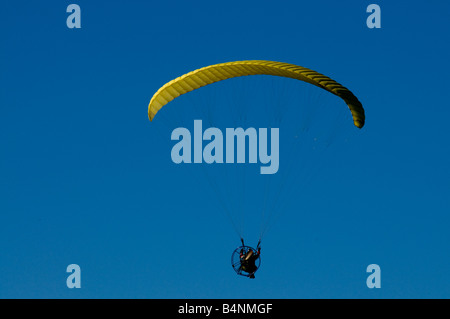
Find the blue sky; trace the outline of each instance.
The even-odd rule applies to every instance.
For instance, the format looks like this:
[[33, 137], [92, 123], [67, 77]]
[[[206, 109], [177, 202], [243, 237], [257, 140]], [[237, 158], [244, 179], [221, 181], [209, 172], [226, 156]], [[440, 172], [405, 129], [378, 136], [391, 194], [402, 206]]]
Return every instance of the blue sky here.
[[[0, 298], [450, 298], [449, 259], [450, 190], [448, 104], [450, 97], [447, 87], [449, 66], [448, 16], [450, 4], [444, 1], [375, 1], [381, 8], [382, 29], [368, 29], [366, 23], [368, 1], [180, 1], [76, 1], [82, 11], [82, 29], [66, 28], [68, 1], [18, 1], [2, 3], [0, 14]], [[229, 265], [230, 255], [239, 242], [199, 166], [176, 166], [170, 160], [170, 124], [149, 123], [146, 106], [154, 92], [164, 83], [191, 70], [211, 64], [246, 59], [261, 59], [295, 63], [328, 75], [352, 90], [361, 99], [367, 114], [366, 126], [329, 160], [302, 193], [286, 199], [286, 207], [263, 241], [262, 265], [254, 281], [236, 276]], [[81, 266], [82, 289], [66, 288], [66, 266], [74, 263]], [[368, 289], [366, 267], [374, 263], [381, 267], [382, 289]], [[182, 120], [193, 123], [188, 111], [184, 112]], [[173, 107], [189, 107], [186, 98]]]

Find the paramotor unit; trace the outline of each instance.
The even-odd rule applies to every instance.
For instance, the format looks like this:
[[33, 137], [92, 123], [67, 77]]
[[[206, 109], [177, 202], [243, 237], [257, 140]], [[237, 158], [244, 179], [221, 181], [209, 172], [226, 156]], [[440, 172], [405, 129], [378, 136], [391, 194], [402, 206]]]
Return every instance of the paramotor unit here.
[[259, 242], [256, 249], [245, 245], [242, 240], [243, 245], [236, 248], [233, 253], [231, 259], [231, 263], [234, 270], [238, 275], [244, 276], [250, 278], [255, 278], [254, 274], [259, 268], [261, 263], [260, 252], [260, 244]]

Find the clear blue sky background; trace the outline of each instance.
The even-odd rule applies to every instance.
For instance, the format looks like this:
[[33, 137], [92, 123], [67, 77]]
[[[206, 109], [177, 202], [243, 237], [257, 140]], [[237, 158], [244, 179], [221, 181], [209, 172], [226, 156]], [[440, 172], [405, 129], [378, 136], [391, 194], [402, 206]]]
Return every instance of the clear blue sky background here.
[[[368, 1], [76, 1], [82, 11], [82, 29], [66, 28], [68, 1], [6, 1], [0, 6], [0, 298], [400, 298], [450, 298], [450, 246], [449, 100], [448, 82], [450, 46], [448, 41], [450, 5], [447, 1], [375, 1], [382, 9], [382, 29], [366, 28]], [[313, 182], [302, 200], [290, 199], [285, 212], [264, 240], [262, 266], [254, 280], [236, 276], [229, 265], [230, 253], [240, 243], [224, 214], [218, 213], [204, 177], [198, 179], [170, 162], [170, 136], [161, 136], [147, 117], [147, 105], [152, 95], [162, 84], [188, 71], [211, 64], [244, 59], [262, 59], [294, 63], [322, 72], [351, 88], [364, 104], [368, 121], [344, 154]], [[81, 266], [82, 289], [66, 288], [66, 266], [73, 263]], [[366, 266], [373, 263], [381, 266], [382, 289], [366, 288]]]

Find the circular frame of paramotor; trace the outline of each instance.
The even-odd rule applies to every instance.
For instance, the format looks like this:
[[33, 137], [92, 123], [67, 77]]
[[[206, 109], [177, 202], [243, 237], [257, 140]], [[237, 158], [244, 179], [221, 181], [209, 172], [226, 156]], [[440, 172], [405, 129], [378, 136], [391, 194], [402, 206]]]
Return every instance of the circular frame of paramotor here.
[[244, 265], [243, 264], [243, 256], [246, 256], [251, 250], [255, 256], [257, 254], [257, 250], [249, 246], [238, 246], [233, 252], [231, 258], [231, 263], [232, 267], [237, 274], [243, 276], [247, 277], [251, 277], [259, 268], [261, 263], [261, 259], [259, 255], [256, 259], [255, 262], [256, 269], [249, 271], [246, 270]]

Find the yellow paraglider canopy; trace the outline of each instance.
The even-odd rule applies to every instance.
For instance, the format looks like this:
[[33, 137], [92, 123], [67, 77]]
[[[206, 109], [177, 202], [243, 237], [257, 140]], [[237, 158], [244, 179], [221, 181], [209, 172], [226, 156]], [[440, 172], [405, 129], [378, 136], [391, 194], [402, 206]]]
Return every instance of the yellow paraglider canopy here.
[[174, 99], [181, 95], [207, 85], [220, 81], [236, 77], [252, 75], [269, 75], [285, 77], [300, 80], [309, 83], [325, 90], [341, 98], [347, 105], [351, 112], [355, 126], [362, 128], [365, 122], [364, 110], [360, 102], [352, 92], [340, 84], [328, 77], [312, 70], [299, 66], [287, 63], [259, 60], [248, 60], [216, 64], [198, 69], [183, 75], [167, 83], [158, 90], [153, 96], [148, 107], [148, 116], [151, 121], [158, 111], [165, 105]]

